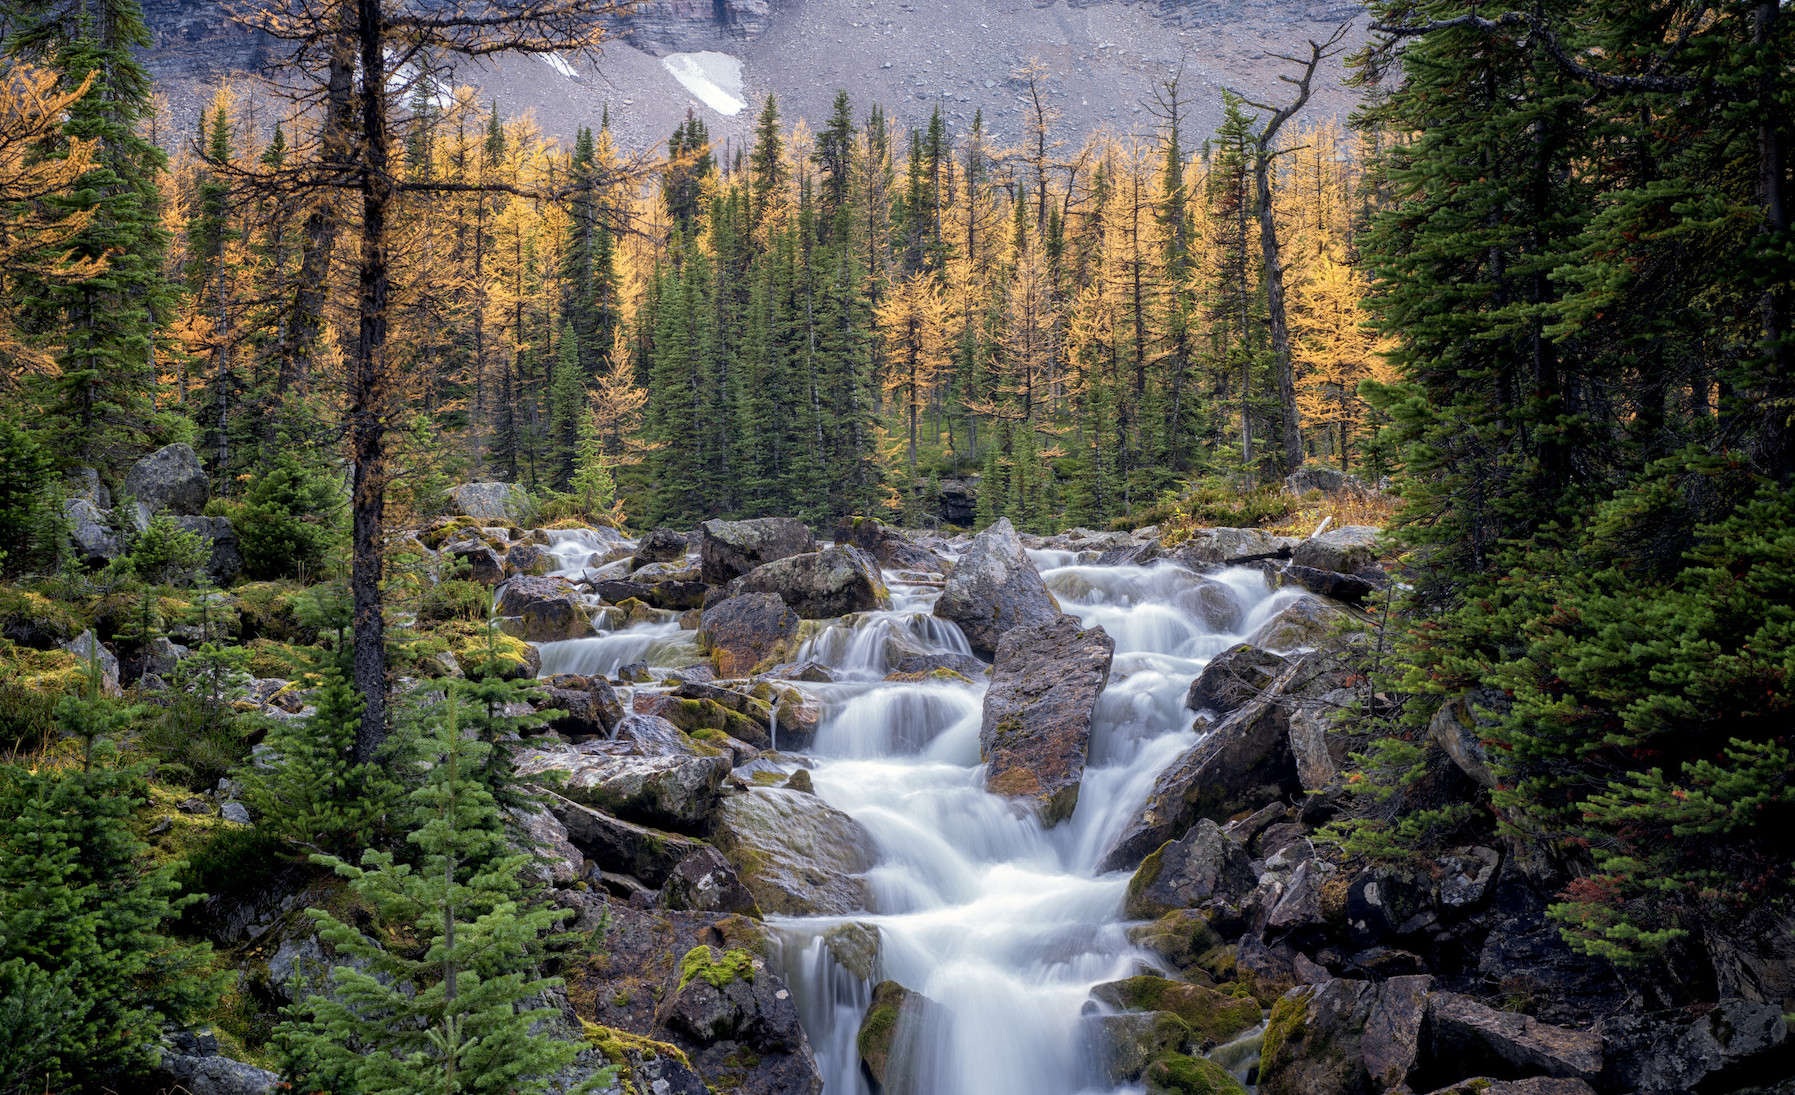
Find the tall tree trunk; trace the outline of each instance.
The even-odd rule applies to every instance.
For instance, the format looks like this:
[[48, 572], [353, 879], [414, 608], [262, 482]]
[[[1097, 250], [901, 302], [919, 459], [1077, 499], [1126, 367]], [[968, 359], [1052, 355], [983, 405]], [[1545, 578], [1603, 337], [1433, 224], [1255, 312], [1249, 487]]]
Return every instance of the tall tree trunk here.
[[348, 432], [354, 468], [352, 519], [353, 678], [364, 705], [355, 745], [358, 760], [370, 762], [386, 737], [386, 674], [382, 593], [384, 491], [386, 483], [384, 432], [391, 397], [385, 374], [389, 277], [386, 236], [394, 186], [390, 177], [381, 0], [356, 0], [362, 83], [360, 101], [362, 118], [360, 180], [362, 216], [359, 268], [359, 327], [349, 367]]
[[[1785, 191], [1785, 161], [1779, 127], [1785, 120], [1775, 108], [1778, 71], [1786, 61], [1777, 51], [1778, 0], [1759, 0], [1754, 14], [1753, 39], [1760, 71], [1757, 92], [1759, 163], [1759, 194], [1765, 210], [1761, 231], [1770, 238], [1772, 247], [1783, 246], [1790, 228]], [[1787, 344], [1790, 320], [1790, 303], [1787, 289], [1773, 284], [1760, 299], [1760, 315], [1767, 356], [1765, 407], [1760, 443], [1765, 468], [1779, 483], [1787, 485], [1795, 471], [1795, 438], [1791, 438], [1789, 398], [1791, 394], [1790, 348]]]
[[1287, 321], [1285, 293], [1270, 181], [1272, 159], [1268, 134], [1261, 138], [1255, 159], [1255, 180], [1260, 237], [1268, 310], [1268, 326], [1282, 421], [1282, 443], [1287, 471], [1300, 467], [1303, 461], [1299, 418]]

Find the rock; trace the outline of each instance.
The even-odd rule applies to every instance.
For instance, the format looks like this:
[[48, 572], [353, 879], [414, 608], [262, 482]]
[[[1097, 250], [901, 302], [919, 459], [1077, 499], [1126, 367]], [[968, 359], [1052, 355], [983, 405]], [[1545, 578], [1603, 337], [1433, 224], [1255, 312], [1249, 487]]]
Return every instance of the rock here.
[[987, 764], [986, 789], [994, 793], [1033, 801], [1047, 826], [1069, 817], [1076, 806], [1097, 698], [1107, 683], [1115, 643], [1100, 626], [1082, 630], [1075, 617], [1056, 615], [1045, 623], [1012, 628], [998, 640], [995, 667], [984, 701], [980, 739], [981, 759]]
[[1381, 1090], [1395, 1089], [1405, 1084], [1410, 1070], [1415, 1067], [1426, 1016], [1428, 994], [1434, 979], [1425, 975], [1392, 976], [1377, 986], [1377, 999], [1368, 1018], [1360, 1044], [1361, 1056], [1367, 1072], [1375, 1087]]
[[1604, 1065], [1603, 1036], [1543, 1023], [1530, 1016], [1492, 1009], [1469, 997], [1449, 992], [1434, 992], [1427, 999], [1426, 1055], [1437, 1068], [1511, 1076], [1542, 1075], [1594, 1082]]
[[727, 1041], [751, 1047], [756, 1051], [789, 1053], [807, 1046], [795, 1003], [789, 990], [768, 970], [764, 959], [744, 949], [722, 950], [702, 943], [682, 958], [680, 985], [668, 1008], [665, 1021], [670, 1029], [686, 1035], [704, 1047]]
[[1433, 1092], [1428, 1095], [1596, 1095], [1595, 1090], [1582, 1080], [1564, 1078], [1534, 1077], [1513, 1081], [1498, 1080], [1486, 1076], [1469, 1078]]
[[1278, 695], [1301, 667], [1292, 665], [1261, 698], [1248, 703], [1217, 724], [1211, 732], [1159, 775], [1149, 797], [1102, 858], [1099, 870], [1129, 869], [1139, 864], [1148, 853], [1189, 829], [1200, 817], [1223, 818], [1299, 793], [1300, 787], [1288, 738], [1288, 711]]
[[906, 679], [918, 679], [943, 670], [959, 674], [971, 680], [981, 679], [989, 674], [992, 666], [972, 655], [951, 653], [906, 654], [894, 664], [888, 677], [897, 676]]
[[617, 680], [632, 683], [648, 683], [654, 679], [645, 661], [637, 661], [619, 667], [616, 674]]
[[490, 586], [496, 586], [506, 577], [502, 557], [482, 540], [464, 540], [444, 545], [440, 550], [441, 554], [452, 558], [457, 562], [466, 566], [468, 570], [458, 577]]
[[729, 596], [739, 596], [746, 593], [776, 593], [804, 619], [827, 619], [851, 613], [891, 608], [891, 602], [876, 560], [858, 547], [836, 546], [817, 552], [797, 554], [765, 564], [729, 583]]
[[955, 567], [932, 611], [936, 617], [953, 621], [962, 628], [974, 653], [994, 657], [999, 637], [1014, 627], [1046, 623], [1061, 614], [1058, 603], [1048, 590], [1008, 519], [1003, 517], [975, 537]]
[[280, 1075], [224, 1056], [216, 1055], [194, 1056], [165, 1052], [161, 1060], [159, 1077], [193, 1095], [265, 1095], [283, 1085]]
[[941, 520], [949, 525], [963, 528], [971, 526], [976, 521], [977, 486], [976, 482], [949, 479], [940, 481], [940, 489], [936, 499], [936, 512]]
[[849, 816], [831, 808], [814, 795], [785, 789], [756, 787], [723, 799], [712, 839], [736, 867], [744, 883], [765, 913], [797, 916], [842, 915], [865, 910], [869, 897], [861, 874], [872, 867], [877, 859], [870, 834]]
[[569, 886], [581, 880], [585, 873], [585, 857], [571, 842], [565, 825], [546, 808], [535, 806], [528, 809], [513, 808], [508, 811], [522, 829], [527, 842], [526, 852], [538, 858], [529, 870], [544, 884], [554, 886]]
[[1290, 715], [1289, 739], [1300, 782], [1306, 791], [1319, 792], [1328, 787], [1347, 759], [1348, 743], [1346, 735], [1330, 732], [1336, 716], [1359, 698], [1357, 692], [1350, 689], [1334, 689], [1317, 699], [1306, 699], [1299, 702]]
[[1437, 882], [1438, 901], [1446, 909], [1465, 909], [1480, 904], [1489, 893], [1501, 863], [1501, 856], [1496, 850], [1486, 847], [1471, 847], [1458, 850], [1436, 860], [1442, 869]]
[[1207, 1058], [1167, 1053], [1149, 1065], [1142, 1077], [1147, 1095], [1246, 1095], [1246, 1089], [1221, 1065]]
[[829, 667], [813, 661], [784, 665], [777, 668], [773, 675], [782, 679], [812, 683], [831, 683], [835, 680], [833, 670]]
[[676, 52], [739, 49], [739, 43], [757, 38], [769, 27], [773, 4], [768, 0], [717, 0], [697, 5], [681, 0], [644, 0], [617, 17], [630, 44], [655, 56]]
[[1350, 574], [1375, 563], [1378, 557], [1378, 543], [1382, 535], [1382, 529], [1372, 526], [1344, 526], [1300, 542], [1291, 550], [1291, 558], [1296, 565], [1344, 574]]
[[109, 528], [106, 516], [92, 502], [82, 499], [73, 499], [64, 504], [64, 514], [69, 524], [71, 545], [79, 562], [92, 569], [98, 569], [123, 554], [119, 536]]
[[1131, 926], [1126, 932], [1130, 941], [1151, 951], [1167, 961], [1170, 968], [1181, 972], [1191, 970], [1206, 955], [1222, 944], [1221, 940], [1211, 925], [1209, 911], [1193, 909], [1177, 909], [1149, 923]]
[[882, 961], [882, 939], [879, 929], [874, 925], [858, 922], [851, 922], [830, 927], [822, 936], [824, 946], [837, 964], [862, 981], [872, 983], [876, 978]]
[[1305, 860], [1298, 864], [1269, 913], [1264, 926], [1279, 932], [1323, 925], [1317, 869], [1314, 860]]
[[1564, 883], [1557, 877], [1534, 879], [1513, 856], [1499, 869], [1487, 916], [1488, 930], [1475, 966], [1475, 976], [1481, 984], [1502, 986], [1504, 992], [1528, 1001], [1539, 1019], [1560, 1024], [1583, 1024], [1598, 1016], [1613, 1014], [1625, 1008], [1638, 989], [1623, 982], [1609, 962], [1574, 950], [1563, 940], [1562, 924], [1546, 912]]
[[1096, 985], [1090, 992], [1094, 998], [1119, 1009], [1140, 1012], [1168, 1012], [1177, 1016], [1188, 1028], [1192, 1042], [1204, 1050], [1228, 1041], [1257, 1025], [1262, 1018], [1259, 1004], [1250, 997], [1229, 995], [1200, 985], [1182, 983], [1155, 976], [1139, 976]]
[[565, 712], [549, 722], [548, 728], [562, 735], [573, 737], [609, 737], [625, 716], [623, 705], [614, 687], [601, 676], [558, 675], [547, 679], [543, 690], [547, 697], [547, 706]]
[[531, 543], [521, 543], [511, 547], [504, 557], [504, 570], [509, 577], [528, 576], [537, 577], [546, 575], [560, 567], [562, 561], [545, 547]]
[[126, 474], [123, 491], [135, 498], [138, 509], [138, 528], [147, 528], [148, 517], [164, 511], [174, 516], [198, 516], [210, 497], [210, 486], [205, 471], [193, 450], [183, 442], [163, 448], [136, 462]]
[[899, 530], [871, 517], [848, 516], [841, 518], [834, 532], [835, 543], [855, 546], [866, 552], [884, 568], [939, 574], [944, 572], [944, 561], [933, 552], [913, 542]]
[[1170, 550], [1168, 557], [1177, 563], [1199, 571], [1246, 562], [1274, 558], [1288, 558], [1295, 542], [1292, 538], [1276, 536], [1264, 530], [1218, 527], [1196, 529], [1185, 542]]
[[564, 826], [569, 841], [600, 870], [628, 873], [652, 888], [661, 886], [685, 858], [706, 845], [695, 839], [631, 823], [551, 793], [544, 792], [544, 807]]
[[703, 581], [712, 585], [721, 585], [770, 562], [815, 550], [815, 540], [808, 527], [796, 519], [768, 517], [736, 522], [716, 520], [706, 521], [700, 527], [699, 548]]
[[720, 756], [627, 756], [522, 750], [514, 758], [515, 771], [520, 779], [535, 780], [558, 774], [557, 791], [573, 802], [603, 811], [621, 819], [663, 828], [694, 830], [702, 828], [717, 807], [731, 764], [729, 758]]
[[241, 572], [244, 560], [240, 552], [236, 533], [227, 517], [184, 516], [176, 518], [175, 524], [184, 531], [196, 534], [208, 543], [210, 548], [206, 569], [213, 582], [221, 586], [227, 585]]
[[772, 744], [767, 721], [757, 721], [710, 699], [690, 698], [667, 694], [639, 694], [633, 699], [636, 714], [656, 716], [671, 723], [688, 734], [716, 745], [718, 735], [745, 742], [756, 749], [769, 748]]
[[1317, 490], [1326, 495], [1350, 494], [1365, 495], [1372, 490], [1360, 479], [1340, 470], [1319, 466], [1306, 466], [1298, 469], [1285, 477], [1284, 484], [1291, 493], [1300, 495], [1312, 490]]
[[1360, 574], [1344, 574], [1291, 563], [1275, 575], [1284, 583], [1293, 583], [1315, 594], [1351, 604], [1358, 604], [1368, 595], [1381, 587]]
[[524, 576], [511, 577], [499, 590], [496, 608], [498, 615], [518, 621], [506, 632], [530, 642], [549, 642], [588, 637], [595, 633], [589, 612], [570, 583], [563, 578]]
[[219, 815], [224, 821], [243, 826], [249, 826], [253, 824], [247, 807], [242, 802], [228, 801], [221, 804], [219, 810]]
[[1180, 840], [1167, 843], [1147, 856], [1130, 881], [1123, 915], [1133, 919], [1155, 919], [1175, 910], [1196, 907], [1217, 896], [1235, 901], [1253, 890], [1257, 881], [1244, 848], [1226, 837], [1216, 822], [1204, 817], [1191, 827]]
[[761, 914], [753, 896], [741, 882], [735, 869], [717, 848], [701, 844], [677, 864], [662, 883], [661, 902], [664, 907], [677, 910], [718, 912], [746, 915], [759, 918]]
[[680, 560], [686, 555], [689, 545], [685, 534], [663, 527], [658, 527], [642, 537], [632, 558], [631, 570], [655, 563], [672, 562]]
[[117, 657], [107, 648], [99, 643], [91, 630], [85, 630], [69, 642], [60, 644], [60, 649], [74, 654], [85, 664], [97, 657], [99, 665], [104, 675], [116, 682], [119, 678], [120, 666]]
[[1246, 639], [1247, 644], [1266, 650], [1286, 651], [1320, 646], [1332, 636], [1339, 625], [1351, 617], [1343, 605], [1311, 594], [1304, 593]]
[[1700, 1016], [1678, 1011], [1650, 1014], [1624, 1013], [1604, 1020], [1598, 1028], [1604, 1040], [1607, 1069], [1603, 1085], [1617, 1091], [1639, 1092], [1643, 1095], [1669, 1095], [1690, 1090], [1730, 1091], [1757, 1080], [1795, 1075], [1795, 1042], [1790, 1039], [1782, 1008], [1775, 1004], [1730, 998]]
[[1221, 715], [1230, 714], [1256, 697], [1272, 684], [1290, 665], [1288, 659], [1243, 643], [1232, 647], [1211, 659], [1190, 686], [1185, 702], [1186, 708], [1195, 711], [1211, 710]]
[[718, 675], [725, 678], [749, 676], [760, 664], [788, 659], [795, 650], [800, 618], [776, 593], [750, 593], [726, 599], [704, 610], [697, 638], [701, 650], [709, 654]]
[[1267, 1095], [1355, 1095], [1404, 1087], [1415, 1063], [1424, 1020], [1430, 977], [1403, 977], [1380, 983], [1331, 979], [1294, 988], [1274, 1003], [1267, 1026], [1260, 1063], [1260, 1090]]
[[877, 1086], [874, 1090], [890, 1092], [894, 1095], [926, 1095], [909, 1076], [902, 1074], [903, 1065], [911, 1059], [910, 1046], [928, 1043], [929, 1028], [942, 1018], [934, 1002], [894, 981], [886, 980], [874, 986], [871, 999], [856, 1036], [856, 1047], [863, 1071]]
[[1489, 766], [1487, 754], [1477, 731], [1483, 721], [1474, 712], [1475, 697], [1468, 694], [1443, 704], [1430, 721], [1428, 731], [1456, 766], [1481, 787], [1492, 790], [1496, 785], [1496, 778]]
[[518, 515], [518, 489], [508, 484], [488, 482], [463, 484], [451, 490], [449, 496], [452, 506], [458, 513], [480, 520], [510, 520]]
[[67, 480], [68, 498], [72, 500], [83, 500], [90, 503], [97, 509], [102, 511], [112, 509], [110, 489], [100, 478], [96, 469], [89, 467], [77, 467], [69, 470]]
[[1125, 1085], [1137, 1080], [1153, 1061], [1166, 1054], [1179, 1052], [1190, 1043], [1190, 1030], [1182, 1020], [1170, 1012], [1157, 1011], [1114, 1015], [1093, 1015], [1086, 1018], [1086, 1037], [1093, 1043], [1094, 1055], [1108, 1085]]

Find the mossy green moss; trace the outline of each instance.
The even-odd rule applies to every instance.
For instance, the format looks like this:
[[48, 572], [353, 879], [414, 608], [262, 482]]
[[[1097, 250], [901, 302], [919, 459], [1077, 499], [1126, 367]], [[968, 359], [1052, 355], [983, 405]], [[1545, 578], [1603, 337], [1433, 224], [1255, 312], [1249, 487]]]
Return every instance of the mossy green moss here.
[[694, 1069], [688, 1055], [679, 1047], [615, 1028], [603, 1026], [586, 1020], [581, 1020], [582, 1031], [587, 1041], [601, 1052], [610, 1064], [619, 1067], [618, 1077], [627, 1084], [633, 1080], [633, 1067], [635, 1063], [664, 1057], [674, 1060], [687, 1069]]
[[1131, 1011], [1164, 1011], [1176, 1015], [1189, 1026], [1196, 1041], [1205, 1046], [1220, 1044], [1257, 1025], [1262, 1017], [1256, 1000], [1231, 995], [1198, 985], [1175, 982], [1152, 976], [1140, 976], [1099, 986], [1094, 992], [1100, 999]]
[[34, 591], [15, 587], [0, 587], [0, 629], [36, 646], [58, 644], [72, 640], [85, 628], [85, 624], [70, 606]]
[[1246, 1090], [1235, 1078], [1219, 1065], [1205, 1058], [1188, 1056], [1183, 1054], [1166, 1054], [1151, 1063], [1143, 1075], [1149, 1095], [1246, 1095]]
[[1198, 961], [1222, 942], [1211, 926], [1209, 916], [1203, 909], [1179, 909], [1167, 913], [1156, 920], [1130, 928], [1127, 933], [1130, 941], [1154, 951], [1180, 971], [1194, 971], [1194, 975], [1207, 978], [1207, 973], [1197, 968]]
[[752, 982], [755, 974], [753, 954], [745, 950], [733, 948], [723, 951], [721, 958], [714, 957], [712, 948], [707, 945], [699, 945], [687, 952], [681, 961], [679, 989], [683, 991], [692, 980], [701, 980], [719, 989], [737, 980]]

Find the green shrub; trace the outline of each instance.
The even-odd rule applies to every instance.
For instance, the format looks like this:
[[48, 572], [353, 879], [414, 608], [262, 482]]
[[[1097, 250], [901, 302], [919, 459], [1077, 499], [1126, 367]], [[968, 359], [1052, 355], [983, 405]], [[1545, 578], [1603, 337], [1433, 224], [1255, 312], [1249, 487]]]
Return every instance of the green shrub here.
[[438, 583], [426, 590], [419, 608], [419, 619], [437, 621], [461, 620], [479, 621], [487, 618], [492, 602], [492, 592], [485, 586], [476, 582], [454, 579]]
[[252, 484], [233, 520], [244, 561], [244, 573], [252, 579], [298, 577], [323, 571], [332, 549], [342, 540], [342, 520], [347, 506], [335, 480], [308, 468], [291, 454], [283, 454], [263, 476]]
[[60, 538], [60, 517], [50, 482], [51, 462], [32, 434], [7, 417], [0, 417], [0, 571], [12, 573], [52, 555]]

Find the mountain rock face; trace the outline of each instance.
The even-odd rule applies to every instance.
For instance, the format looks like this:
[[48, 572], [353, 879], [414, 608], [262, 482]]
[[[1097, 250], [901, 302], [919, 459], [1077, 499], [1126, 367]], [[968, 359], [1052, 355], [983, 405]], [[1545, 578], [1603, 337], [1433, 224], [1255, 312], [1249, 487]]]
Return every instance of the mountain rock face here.
[[772, 8], [770, 0], [648, 0], [639, 4], [620, 22], [620, 33], [631, 45], [655, 54], [726, 47], [733, 40], [753, 39], [767, 30]]

